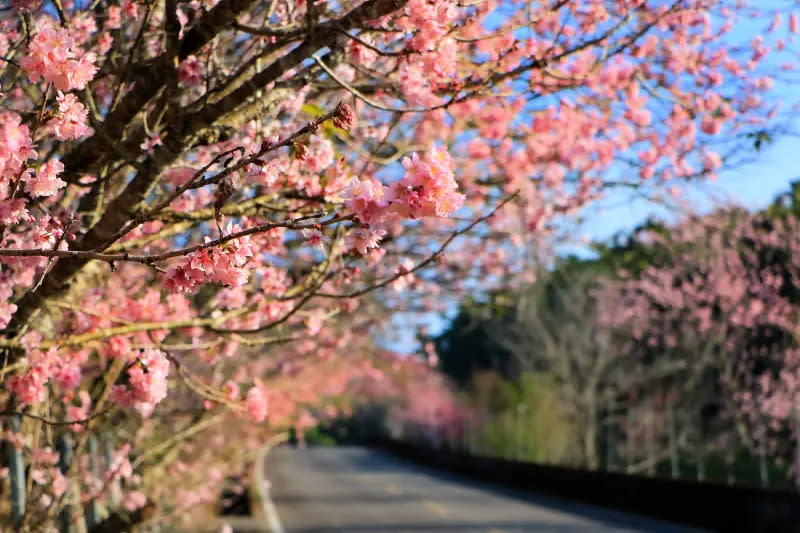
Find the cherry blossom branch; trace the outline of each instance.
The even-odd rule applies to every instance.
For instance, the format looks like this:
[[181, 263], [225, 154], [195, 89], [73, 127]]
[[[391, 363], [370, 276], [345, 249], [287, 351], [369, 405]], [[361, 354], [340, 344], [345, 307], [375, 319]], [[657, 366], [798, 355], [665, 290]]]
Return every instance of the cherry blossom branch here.
[[215, 164], [227, 156], [231, 156], [236, 152], [244, 152], [243, 147], [237, 147], [218, 154], [207, 164], [197, 171], [184, 184], [180, 186], [169, 196], [163, 201], [147, 211], [136, 216], [123, 226], [101, 245], [96, 248], [98, 250], [103, 250], [140, 225], [147, 221], [152, 219], [158, 212], [164, 209], [184, 192], [192, 187], [193, 184], [200, 178]]
[[69, 20], [64, 10], [61, 0], [53, 0], [53, 4], [56, 10], [62, 27], [69, 27]]
[[[258, 214], [259, 210], [265, 209], [271, 211], [290, 211], [269, 203], [275, 200], [277, 195], [273, 194], [265, 194], [231, 205], [226, 205], [220, 212], [226, 216], [249, 216], [252, 214]], [[179, 221], [203, 222], [214, 218], [214, 207], [200, 209], [190, 212], [185, 212], [166, 209], [157, 217], [159, 220], [172, 222]]]
[[209, 328], [212, 332], [222, 334], [250, 334], [259, 333], [278, 326], [286, 322], [300, 310], [308, 301], [312, 299], [315, 294], [315, 290], [321, 286], [322, 282], [320, 282], [311, 289], [307, 289], [305, 293], [300, 300], [296, 303], [294, 307], [288, 311], [281, 317], [273, 321], [258, 327], [250, 329], [234, 328], [223, 328], [213, 327]]
[[50, 426], [63, 426], [75, 424], [87, 424], [94, 419], [98, 418], [110, 412], [114, 407], [110, 407], [95, 413], [87, 417], [82, 419], [59, 421], [50, 419], [30, 413], [19, 411], [0, 411], [0, 415], [5, 417], [18, 416], [26, 417], [43, 423]]
[[[273, 62], [228, 93], [187, 116], [179, 123], [170, 123], [160, 136], [168, 141], [155, 148], [144, 167], [126, 182], [119, 193], [110, 195], [101, 210], [92, 204], [96, 194], [85, 195], [79, 203], [78, 212], [94, 209], [96, 216], [89, 230], [81, 236], [74, 246], [79, 250], [95, 250], [136, 215], [135, 208], [143, 203], [152, 191], [162, 173], [190, 147], [197, 133], [227, 117], [235, 116], [260, 91], [309, 59], [311, 53], [333, 44], [337, 36], [334, 25], [347, 29], [358, 27], [366, 21], [380, 18], [402, 9], [408, 0], [367, 0], [339, 18], [317, 26], [302, 43], [276, 58]], [[145, 106], [163, 88], [164, 80], [154, 73], [173, 67], [167, 54], [163, 53], [157, 57], [142, 63], [132, 88], [114, 105], [105, 118], [103, 130], [113, 139], [123, 139], [123, 143], [138, 146], [138, 130], [129, 127]], [[90, 258], [70, 257], [68, 261], [58, 261], [37, 293], [28, 293], [14, 303], [18, 309], [4, 330], [15, 336], [48, 300], [74, 287], [73, 280], [84, 268]], [[240, 13], [251, 5], [250, 0], [222, 0], [187, 32], [181, 44], [179, 59], [184, 59], [201, 48], [219, 33], [227, 29]], [[114, 156], [101, 138], [95, 135], [83, 141], [63, 157], [64, 173], [73, 176], [98, 172], [104, 162], [113, 164]]]
[[273, 37], [281, 39], [291, 39], [300, 37], [304, 33], [305, 27], [296, 26], [280, 28], [259, 28], [239, 23], [240, 22], [235, 22], [231, 25], [236, 30], [256, 36]]
[[352, 292], [340, 294], [333, 293], [317, 292], [315, 296], [326, 298], [354, 298], [384, 287], [396, 280], [402, 277], [413, 273], [423, 268], [438, 258], [453, 241], [457, 237], [472, 230], [477, 225], [489, 219], [500, 209], [513, 199], [519, 195], [518, 191], [505, 198], [487, 214], [475, 219], [469, 224], [463, 228], [452, 233], [442, 244], [439, 248], [425, 259], [406, 271], [401, 272], [382, 281]]
[[244, 153], [244, 148], [238, 147], [220, 153], [182, 185], [176, 188], [174, 192], [153, 207], [135, 217], [116, 232], [104, 243], [96, 249], [102, 250], [143, 223], [154, 218], [156, 214], [168, 207], [172, 202], [188, 190], [200, 188], [207, 185], [219, 183], [233, 173], [255, 162], [268, 153], [283, 147], [292, 146], [295, 140], [304, 135], [317, 131], [322, 124], [340, 115], [340, 109], [338, 105], [335, 110], [325, 114], [301, 128], [291, 135], [279, 142], [274, 144], [263, 143], [258, 152], [242, 159], [231, 166], [225, 164], [226, 168], [217, 175], [203, 179], [202, 176], [215, 164], [224, 158], [238, 152]]
[[192, 372], [190, 372], [178, 357], [167, 352], [167, 359], [174, 364], [178, 375], [186, 386], [192, 391], [204, 398], [219, 403], [223, 403], [235, 410], [241, 409], [241, 405], [226, 398], [223, 392], [214, 388], [195, 376]]
[[312, 53], [311, 58], [339, 85], [360, 100], [374, 108], [386, 111], [400, 113], [421, 113], [428, 112], [447, 107], [457, 102], [467, 98], [467, 96], [458, 99], [454, 98], [443, 104], [422, 108], [393, 108], [379, 103], [369, 98], [360, 91], [336, 75], [322, 60], [316, 53]]
[[148, 343], [142, 344], [134, 343], [130, 345], [134, 349], [157, 349], [163, 351], [183, 351], [202, 350], [214, 348], [225, 342], [225, 338], [218, 338], [216, 340], [200, 344], [182, 343], [177, 344], [155, 343]]
[[[248, 311], [237, 309], [219, 317], [211, 318], [199, 318], [162, 322], [139, 322], [126, 325], [107, 328], [91, 332], [71, 336], [59, 339], [42, 341], [39, 346], [43, 349], [47, 349], [57, 346], [69, 346], [82, 345], [89, 342], [116, 336], [139, 332], [159, 330], [170, 330], [194, 327], [204, 327], [230, 319]], [[23, 348], [22, 343], [17, 339], [10, 339], [0, 338], [0, 348]]]
[[255, 346], [270, 345], [285, 344], [300, 340], [304, 338], [303, 336], [277, 337], [255, 338], [249, 338], [241, 337], [237, 335], [233, 335], [231, 339], [233, 341], [248, 346]]
[[403, 57], [409, 55], [418, 54], [421, 52], [414, 50], [406, 50], [395, 52], [386, 51], [367, 42], [357, 36], [353, 35], [347, 31], [339, 28], [337, 28], [342, 34], [356, 42], [380, 55], [390, 57]]
[[[251, 311], [250, 309], [237, 309], [229, 312], [219, 317], [209, 318], [199, 318], [166, 322], [141, 322], [131, 323], [58, 339], [44, 340], [39, 344], [39, 348], [46, 349], [53, 347], [80, 346], [90, 342], [117, 336], [141, 332], [164, 330], [172, 330], [195, 327], [201, 327], [217, 333], [244, 333], [262, 331], [279, 325], [287, 320], [309, 299], [314, 295], [312, 290], [308, 298], [304, 298], [297, 307], [291, 310], [283, 317], [255, 331], [245, 330], [228, 330], [216, 328], [214, 324], [221, 323]], [[233, 337], [233, 341], [248, 345], [260, 345], [281, 344], [299, 340], [301, 337], [273, 337], [254, 339], [248, 339]], [[186, 351], [194, 349], [208, 349], [225, 341], [220, 340], [202, 345], [181, 344], [175, 345], [154, 343], [147, 345], [136, 345], [136, 347], [155, 347], [160, 349]], [[18, 340], [0, 338], [0, 348], [23, 348], [22, 343]], [[22, 367], [16, 363], [14, 367], [8, 366], [4, 367], [3, 371], [8, 372]]]
[[324, 261], [305, 282], [303, 287], [295, 287], [300, 291], [299, 294], [288, 294], [280, 299], [287, 300], [301, 298], [293, 307], [281, 317], [273, 321], [256, 328], [248, 329], [216, 328], [211, 328], [212, 332], [223, 334], [249, 334], [258, 333], [278, 326], [286, 322], [302, 308], [306, 303], [312, 299], [327, 279], [327, 274], [333, 259], [333, 251], [340, 237], [340, 231], [341, 225], [336, 228], [337, 235], [331, 241], [329, 248]]
[[14, 66], [19, 69], [20, 65], [14, 60], [10, 58], [0, 55], [0, 61], [4, 61]]
[[[35, 292], [41, 285], [48, 273], [52, 264], [54, 258], [50, 257], [47, 262], [39, 279], [37, 283], [32, 287], [31, 291]], [[63, 242], [68, 236], [72, 230], [72, 222], [69, 222], [63, 230], [62, 234], [58, 238], [53, 246], [53, 250], [57, 250]]]
[[284, 222], [267, 223], [242, 230], [208, 242], [160, 254], [136, 255], [126, 253], [108, 253], [80, 250], [12, 249], [0, 249], [0, 256], [13, 257], [68, 257], [103, 261], [111, 263], [120, 262], [132, 262], [150, 265], [176, 257], [187, 255], [194, 252], [214, 247], [245, 236], [269, 231], [278, 228], [284, 228], [293, 230], [312, 229], [335, 224], [353, 219], [353, 215], [337, 215], [327, 220], [314, 223], [302, 223], [302, 221], [325, 216], [325, 213], [315, 213]]

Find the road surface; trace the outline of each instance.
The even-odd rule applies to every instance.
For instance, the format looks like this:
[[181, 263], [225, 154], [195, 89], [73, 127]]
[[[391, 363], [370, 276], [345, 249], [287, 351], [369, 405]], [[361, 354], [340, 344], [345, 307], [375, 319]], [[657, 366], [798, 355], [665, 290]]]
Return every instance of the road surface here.
[[691, 530], [639, 517], [539, 496], [532, 496], [488, 486], [422, 467], [381, 452], [357, 447], [322, 447], [303, 449], [281, 447], [271, 451], [265, 464], [265, 477], [270, 487], [267, 508], [275, 533], [333, 533], [529, 533], [687, 532]]

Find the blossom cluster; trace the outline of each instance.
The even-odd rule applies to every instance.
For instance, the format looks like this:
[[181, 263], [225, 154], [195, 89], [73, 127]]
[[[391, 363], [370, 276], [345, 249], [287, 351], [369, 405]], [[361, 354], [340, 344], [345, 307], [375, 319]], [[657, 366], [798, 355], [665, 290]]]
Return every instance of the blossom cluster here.
[[0, 185], [4, 181], [15, 177], [23, 170], [26, 161], [37, 156], [30, 134], [29, 127], [23, 123], [19, 114], [9, 111], [0, 111]]
[[416, 153], [411, 157], [404, 158], [402, 164], [405, 170], [404, 178], [388, 187], [374, 180], [359, 180], [354, 178], [341, 194], [344, 199], [347, 210], [357, 218], [361, 225], [349, 234], [350, 246], [362, 254], [375, 247], [383, 236], [387, 233], [386, 227], [398, 219], [417, 219], [429, 217], [447, 217], [463, 204], [465, 196], [457, 191], [458, 185], [454, 177], [451, 158], [445, 148], [433, 147], [422, 159]]
[[52, 196], [67, 185], [66, 183], [57, 176], [64, 170], [64, 166], [58, 159], [52, 159], [40, 167], [38, 171], [34, 173], [27, 170], [20, 179], [25, 182], [25, 192], [32, 197], [43, 197]]
[[169, 373], [170, 363], [165, 353], [159, 350], [149, 349], [140, 351], [133, 359], [126, 372], [128, 380], [128, 385], [115, 385], [112, 391], [112, 397], [120, 406], [134, 409], [144, 416], [150, 416], [156, 405], [167, 396], [167, 378]]
[[[765, 70], [793, 37], [759, 37], [739, 47], [722, 39], [740, 9], [730, 1], [685, 0], [667, 11], [654, 2], [464, 2], [452, 0], [276, 2], [267, 18], [260, 3], [195, 0], [178, 3], [173, 14], [136, 0], [50, 3], [14, 0], [0, 19], [0, 323], [9, 352], [4, 382], [11, 402], [102, 440], [107, 431], [125, 441], [103, 482], [125, 478], [125, 492], [107, 506], [133, 510], [168, 495], [162, 504], [180, 512], [210, 500], [214, 483], [191, 477], [224, 457], [224, 442], [235, 447], [263, 442], [263, 432], [285, 427], [307, 428], [359, 378], [372, 375], [379, 390], [389, 386], [385, 377], [406, 364], [391, 359], [379, 368], [374, 350], [353, 347], [385, 319], [385, 308], [433, 311], [448, 305], [444, 294], [460, 297], [466, 291], [510, 277], [532, 232], [538, 242], [558, 214], [582, 208], [623, 173], [647, 190], [664, 182], [710, 174], [729, 165], [727, 154], [755, 128], [768, 128], [770, 99], [762, 96], [775, 83]], [[156, 467], [132, 458], [164, 438], [159, 425], [191, 427], [196, 415], [226, 405], [245, 412], [249, 424], [228, 424], [203, 446], [184, 441]], [[434, 382], [429, 393], [411, 376], [409, 416], [435, 427], [457, 421]], [[35, 464], [27, 464], [35, 483], [59, 486], [44, 515], [57, 516], [68, 479], [59, 473], [40, 475]], [[422, 259], [455, 225], [442, 219], [457, 211], [483, 221], [445, 241], [449, 248]], [[91, 399], [105, 380], [115, 404], [150, 418], [107, 416]], [[87, 471], [93, 467], [89, 453], [67, 474], [87, 501], [95, 500]], [[785, 311], [783, 306], [752, 307], [731, 313], [731, 323]], [[154, 347], [185, 355], [187, 380], [169, 384], [172, 357]], [[775, 18], [769, 31], [798, 33], [797, 17]], [[383, 286], [396, 292], [379, 302], [351, 297]], [[17, 437], [28, 461], [33, 422], [28, 420]], [[496, 216], [479, 218], [512, 192], [524, 201], [503, 203]], [[18, 335], [34, 329], [49, 337], [38, 344]], [[221, 229], [225, 218], [254, 233], [240, 237], [240, 226]], [[698, 310], [702, 331], [714, 323]], [[199, 295], [191, 295], [204, 284], [220, 284]], [[133, 478], [153, 475], [148, 488]], [[186, 491], [174, 485], [207, 483]], [[326, 47], [342, 53], [311, 55]], [[270, 357], [257, 356], [269, 345]]]
[[53, 347], [46, 350], [40, 350], [34, 341], [27, 353], [27, 361], [29, 366], [26, 372], [10, 377], [6, 383], [7, 388], [16, 395], [22, 405], [34, 405], [44, 400], [48, 384], [52, 381], [56, 384], [65, 392], [73, 391], [80, 383], [82, 358]]
[[87, 124], [88, 116], [88, 112], [75, 95], [70, 93], [65, 94], [59, 91], [57, 95], [57, 112], [53, 118], [49, 120], [47, 124], [52, 130], [55, 137], [59, 140], [72, 140], [79, 139], [88, 135], [91, 131]]
[[268, 396], [263, 386], [256, 384], [247, 392], [244, 404], [249, 416], [251, 420], [257, 423], [263, 422], [266, 418], [268, 414]]
[[12, 302], [13, 290], [13, 286], [8, 273], [0, 273], [0, 328], [6, 327], [10, 321], [12, 316], [17, 309], [17, 305]]
[[43, 25], [38, 30], [31, 41], [26, 55], [20, 61], [20, 66], [26, 73], [31, 82], [36, 82], [41, 79], [54, 85], [58, 91], [82, 90], [98, 71], [95, 65], [96, 55], [91, 52], [81, 53], [67, 29], [61, 28], [56, 29], [48, 25]]
[[[244, 236], [214, 247], [208, 247], [188, 254], [181, 264], [169, 269], [164, 279], [164, 286], [171, 291], [181, 293], [191, 292], [204, 283], [216, 282], [226, 286], [240, 286], [246, 283], [249, 275], [249, 270], [245, 267], [250, 259], [254, 254], [254, 248], [251, 244], [249, 237]], [[241, 228], [237, 225], [229, 228], [229, 233], [235, 233]]]

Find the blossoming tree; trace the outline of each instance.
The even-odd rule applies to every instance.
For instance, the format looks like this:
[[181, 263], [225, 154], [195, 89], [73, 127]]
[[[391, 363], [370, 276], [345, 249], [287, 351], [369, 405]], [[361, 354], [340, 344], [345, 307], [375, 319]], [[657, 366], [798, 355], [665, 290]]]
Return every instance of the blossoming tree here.
[[793, 461], [798, 387], [797, 304], [799, 246], [798, 239], [798, 219], [791, 215], [774, 217], [748, 213], [742, 209], [721, 209], [709, 215], [691, 217], [666, 231], [643, 232], [636, 240], [651, 250], [653, 262], [640, 273], [628, 274], [620, 281], [610, 283], [602, 295], [607, 325], [629, 327], [634, 337], [625, 353], [632, 363], [656, 359], [660, 366], [660, 379], [652, 379], [636, 392], [666, 403], [692, 438], [688, 448], [703, 446], [711, 449], [719, 438], [727, 439], [726, 447], [735, 446], [731, 438], [761, 455], [768, 453], [780, 461]]
[[208, 465], [224, 456], [197, 444], [198, 437], [229, 413], [252, 420], [204, 442], [219, 450], [240, 448], [266, 420], [276, 427], [374, 366], [350, 344], [378, 314], [358, 298], [383, 288], [423, 294], [420, 310], [441, 305], [441, 283], [460, 291], [467, 274], [503, 275], [511, 270], [527, 237], [540, 235], [557, 216], [577, 210], [616, 182], [652, 190], [665, 182], [706, 177], [734, 158], [749, 134], [763, 130], [778, 110], [761, 95], [771, 89], [769, 54], [789, 54], [798, 19], [775, 16], [766, 36], [741, 44], [728, 34], [740, 18], [772, 17], [736, 2], [637, 0], [539, 1], [363, 0], [158, 0], [13, 0], [0, 17], [0, 343], [11, 521], [19, 527], [77, 523], [103, 528], [124, 509], [132, 520], [159, 520], [166, 515], [143, 511], [156, 499], [176, 513], [208, 496], [199, 489], [168, 494], [162, 484], [143, 494], [149, 472], [162, 472], [175, 485], [195, 486], [203, 475], [213, 488], [220, 472]]

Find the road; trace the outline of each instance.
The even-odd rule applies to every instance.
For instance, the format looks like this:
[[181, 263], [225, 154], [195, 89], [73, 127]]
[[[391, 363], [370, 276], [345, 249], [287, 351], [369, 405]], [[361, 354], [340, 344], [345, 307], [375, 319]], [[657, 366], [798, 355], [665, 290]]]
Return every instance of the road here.
[[533, 496], [488, 486], [444, 473], [424, 468], [378, 451], [354, 447], [323, 447], [304, 449], [282, 447], [272, 450], [265, 464], [265, 477], [270, 484], [268, 510], [276, 533], [346, 533], [529, 533], [536, 532], [569, 533], [649, 532], [687, 532], [691, 530], [639, 517], [539, 496]]

